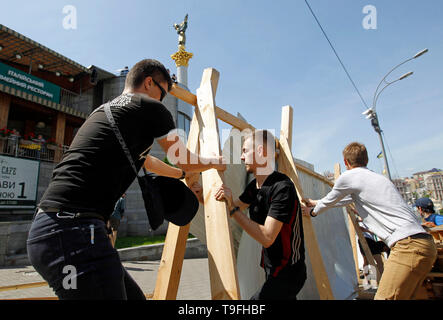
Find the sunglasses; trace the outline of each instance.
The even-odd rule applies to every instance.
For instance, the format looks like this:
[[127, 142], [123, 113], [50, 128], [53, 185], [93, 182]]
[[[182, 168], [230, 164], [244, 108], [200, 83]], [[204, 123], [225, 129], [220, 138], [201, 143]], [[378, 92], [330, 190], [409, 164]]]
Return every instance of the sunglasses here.
[[161, 95], [160, 99], [161, 103], [165, 97], [167, 94], [167, 93], [164, 89], [156, 80], [152, 79], [154, 83], [158, 86], [161, 91]]

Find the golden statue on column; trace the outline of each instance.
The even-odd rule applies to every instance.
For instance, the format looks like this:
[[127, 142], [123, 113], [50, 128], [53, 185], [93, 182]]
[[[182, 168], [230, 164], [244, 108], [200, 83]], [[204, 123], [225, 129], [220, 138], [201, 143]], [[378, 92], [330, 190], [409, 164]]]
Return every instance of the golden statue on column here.
[[186, 51], [185, 48], [186, 39], [186, 35], [185, 33], [187, 28], [188, 14], [185, 15], [184, 21], [179, 24], [174, 23], [176, 24], [173, 25], [178, 35], [178, 50], [175, 54], [171, 55], [171, 57], [176, 63], [176, 67], [183, 66], [188, 66], [188, 61], [192, 58], [193, 54]]

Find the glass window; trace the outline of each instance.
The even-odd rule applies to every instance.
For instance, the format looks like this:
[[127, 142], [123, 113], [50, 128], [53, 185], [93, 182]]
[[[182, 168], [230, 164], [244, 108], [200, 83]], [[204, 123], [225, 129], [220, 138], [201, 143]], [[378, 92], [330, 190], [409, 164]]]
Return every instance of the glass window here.
[[186, 134], [183, 133], [183, 131], [180, 135], [180, 136], [185, 143], [186, 143], [190, 128], [190, 123], [191, 119], [185, 114], [181, 112], [178, 112], [177, 124], [177, 128], [178, 128], [184, 131]]

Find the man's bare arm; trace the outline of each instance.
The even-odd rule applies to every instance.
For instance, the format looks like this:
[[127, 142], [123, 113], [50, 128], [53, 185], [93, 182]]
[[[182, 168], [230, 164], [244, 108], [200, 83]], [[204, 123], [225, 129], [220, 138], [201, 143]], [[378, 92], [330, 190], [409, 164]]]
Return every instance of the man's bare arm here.
[[188, 150], [182, 141], [176, 133], [172, 131], [168, 136], [157, 140], [159, 144], [166, 153], [169, 160], [175, 165], [187, 172], [201, 172], [210, 169], [222, 170], [223, 172], [226, 168], [226, 164], [223, 163], [223, 157], [219, 156], [209, 157], [205, 157], [195, 154]]
[[261, 225], [253, 221], [240, 211], [236, 211], [232, 216], [241, 227], [253, 238], [260, 243], [266, 248], [270, 247], [274, 242], [280, 231], [284, 223], [272, 217], [268, 216], [265, 221], [265, 225]]
[[182, 171], [180, 168], [176, 168], [167, 164], [159, 159], [155, 157], [148, 155], [144, 163], [145, 168], [149, 171], [159, 175], [162, 176], [174, 178], [180, 178], [182, 175]]
[[215, 198], [220, 201], [226, 200], [230, 208], [230, 212], [234, 207], [239, 207], [239, 210], [237, 210], [231, 215], [236, 221], [250, 236], [263, 245], [263, 247], [267, 248], [273, 244], [284, 223], [272, 217], [268, 216], [265, 221], [264, 225], [259, 224], [252, 220], [240, 211], [250, 206], [248, 204], [244, 203], [239, 199], [232, 201], [232, 192], [227, 186], [223, 185], [215, 192]]

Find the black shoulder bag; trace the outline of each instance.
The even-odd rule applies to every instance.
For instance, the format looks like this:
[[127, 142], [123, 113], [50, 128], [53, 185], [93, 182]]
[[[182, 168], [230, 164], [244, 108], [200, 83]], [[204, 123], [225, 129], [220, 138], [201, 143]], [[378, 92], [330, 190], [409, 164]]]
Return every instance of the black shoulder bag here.
[[105, 114], [118, 140], [136, 175], [142, 194], [147, 215], [151, 228], [155, 230], [164, 223], [164, 209], [162, 200], [159, 189], [153, 182], [153, 177], [147, 173], [144, 167], [143, 168], [144, 175], [140, 176], [135, 166], [133, 159], [119, 130], [115, 123], [110, 107], [110, 103], [106, 103], [104, 107]]

